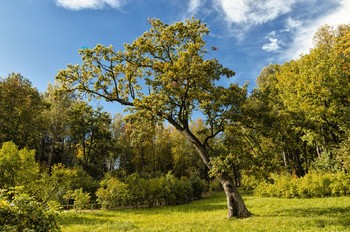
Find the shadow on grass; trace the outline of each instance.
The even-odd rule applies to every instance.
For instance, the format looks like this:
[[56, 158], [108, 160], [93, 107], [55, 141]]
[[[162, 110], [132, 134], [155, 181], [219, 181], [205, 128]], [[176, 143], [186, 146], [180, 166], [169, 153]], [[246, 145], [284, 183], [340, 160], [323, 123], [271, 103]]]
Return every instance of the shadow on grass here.
[[82, 226], [89, 226], [89, 228], [97, 228], [104, 231], [122, 231], [131, 230], [137, 228], [133, 222], [127, 221], [115, 221], [116, 215], [113, 215], [113, 212], [101, 211], [97, 211], [95, 212], [73, 213], [72, 212], [66, 213], [61, 214], [59, 218], [60, 224], [65, 227], [77, 225]]

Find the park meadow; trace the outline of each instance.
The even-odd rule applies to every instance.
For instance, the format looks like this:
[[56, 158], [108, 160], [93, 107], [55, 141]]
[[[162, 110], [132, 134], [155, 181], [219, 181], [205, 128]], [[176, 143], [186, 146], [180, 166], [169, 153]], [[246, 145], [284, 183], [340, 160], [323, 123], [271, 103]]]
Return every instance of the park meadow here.
[[227, 209], [225, 197], [223, 193], [215, 193], [204, 199], [192, 202], [184, 205], [160, 207], [143, 209], [135, 209], [108, 211], [100, 210], [75, 212], [74, 210], [64, 212], [60, 214], [59, 221], [63, 232], [85, 232], [92, 231], [96, 232], [113, 231], [206, 231], [282, 231], [286, 232], [291, 231], [350, 231], [350, 197], [328, 197], [322, 198], [300, 199], [266, 198], [253, 196], [251, 193], [243, 192], [243, 198], [254, 216], [244, 219], [232, 219], [228, 220], [225, 216]]

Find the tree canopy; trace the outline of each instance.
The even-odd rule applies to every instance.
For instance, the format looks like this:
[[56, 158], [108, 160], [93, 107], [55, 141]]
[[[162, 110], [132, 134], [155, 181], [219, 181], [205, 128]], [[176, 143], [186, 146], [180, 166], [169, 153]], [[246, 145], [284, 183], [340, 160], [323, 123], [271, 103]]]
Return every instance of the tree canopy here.
[[[62, 88], [85, 94], [91, 98], [102, 98], [108, 101], [115, 102], [128, 106], [133, 115], [139, 118], [145, 118], [152, 121], [160, 121], [165, 120], [182, 133], [194, 145], [205, 165], [210, 169], [212, 168], [209, 142], [224, 130], [226, 124], [235, 120], [240, 114], [240, 109], [246, 97], [246, 89], [232, 83], [227, 87], [218, 85], [217, 81], [224, 77], [232, 77], [234, 72], [224, 67], [215, 59], [205, 59], [206, 50], [204, 36], [210, 32], [204, 23], [198, 20], [193, 19], [168, 25], [156, 19], [150, 19], [151, 29], [138, 38], [132, 44], [124, 44], [124, 51], [115, 51], [112, 46], [106, 47], [98, 44], [94, 49], [81, 49], [82, 65], [68, 65], [67, 69], [60, 71], [56, 77], [62, 84]], [[228, 197], [229, 211], [229, 216], [246, 217], [251, 215], [245, 207], [242, 199], [234, 187], [228, 175], [224, 172], [215, 174], [222, 184]], [[203, 130], [201, 137], [195, 135], [189, 125], [193, 111], [200, 111], [204, 115], [207, 128]]]

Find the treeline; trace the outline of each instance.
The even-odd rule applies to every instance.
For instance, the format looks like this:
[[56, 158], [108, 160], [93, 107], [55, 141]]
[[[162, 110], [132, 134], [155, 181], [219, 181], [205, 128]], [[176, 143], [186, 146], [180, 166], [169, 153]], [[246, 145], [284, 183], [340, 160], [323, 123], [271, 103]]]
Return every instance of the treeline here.
[[319, 29], [314, 38], [315, 47], [311, 50], [309, 54], [303, 55], [298, 59], [280, 65], [272, 64], [263, 69], [257, 80], [258, 85], [247, 100], [246, 107], [249, 113], [247, 116], [251, 121], [248, 135], [255, 139], [250, 148], [253, 159], [260, 167], [253, 165], [257, 168], [246, 169], [245, 172], [267, 179], [270, 172], [278, 173], [285, 172], [301, 177], [311, 171], [328, 172], [348, 172], [350, 168], [350, 158], [349, 154], [350, 148], [350, 113], [350, 61], [350, 25], [342, 25], [336, 28], [325, 26]]
[[[204, 179], [209, 180], [204, 167], [198, 159], [195, 150], [190, 143], [185, 141], [182, 135], [169, 126], [134, 119], [130, 116], [124, 117], [119, 114], [112, 116], [100, 108], [95, 109], [85, 102], [78, 99], [73, 95], [59, 92], [55, 86], [50, 85], [44, 94], [39, 93], [30, 82], [19, 74], [11, 74], [0, 82], [0, 102], [1, 106], [0, 117], [0, 144], [10, 140], [21, 149], [26, 148], [30, 150], [35, 150], [35, 157], [41, 167], [50, 171], [55, 164], [62, 164], [66, 167], [80, 167], [95, 179], [100, 180], [107, 172], [122, 178], [133, 173], [139, 173], [144, 177], [156, 177], [167, 174], [171, 169], [176, 177], [197, 175]], [[194, 122], [192, 126], [198, 131], [205, 127], [204, 121], [199, 120]]]

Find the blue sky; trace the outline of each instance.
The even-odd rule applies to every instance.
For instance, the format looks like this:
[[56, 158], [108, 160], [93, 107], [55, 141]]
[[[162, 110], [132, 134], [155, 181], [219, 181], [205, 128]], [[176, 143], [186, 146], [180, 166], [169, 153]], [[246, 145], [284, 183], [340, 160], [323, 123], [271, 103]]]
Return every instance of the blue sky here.
[[30, 80], [39, 91], [44, 92], [49, 82], [54, 82], [54, 77], [58, 70], [65, 68], [67, 64], [75, 64], [81, 62], [77, 50], [83, 47], [93, 47], [97, 44], [113, 45], [115, 49], [122, 49], [124, 43], [131, 42], [145, 31], [149, 29], [148, 18], [158, 18], [169, 24], [194, 16], [207, 24], [210, 29], [211, 34], [205, 38], [209, 46], [215, 46], [219, 50], [211, 52], [210, 57], [216, 58], [223, 64], [236, 72], [233, 82], [243, 83], [248, 80], [252, 89], [255, 84], [255, 80], [262, 68], [270, 63], [281, 63], [297, 57], [302, 53], [307, 53], [312, 46], [312, 38], [317, 28], [325, 24], [336, 25], [343, 23], [350, 23], [350, 0], [171, 0], [0, 0], [0, 77], [5, 77], [12, 72], [18, 72]]

